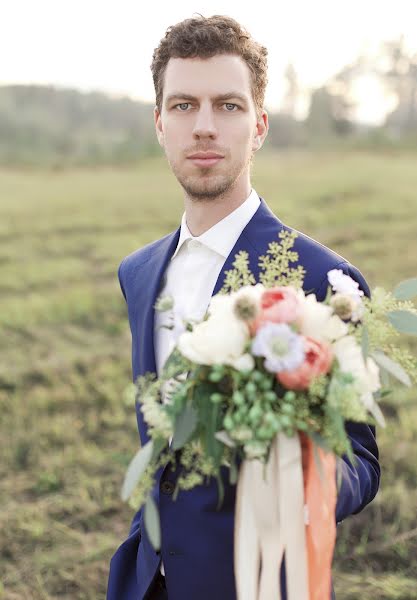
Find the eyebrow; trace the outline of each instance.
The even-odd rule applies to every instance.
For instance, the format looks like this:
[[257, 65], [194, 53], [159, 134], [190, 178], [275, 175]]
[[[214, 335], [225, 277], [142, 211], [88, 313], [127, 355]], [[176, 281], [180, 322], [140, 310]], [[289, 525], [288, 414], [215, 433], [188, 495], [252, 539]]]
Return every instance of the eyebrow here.
[[[247, 105], [248, 101], [246, 97], [238, 92], [232, 92], [227, 93], [218, 95], [212, 98], [212, 100], [218, 100], [239, 99], [243, 104]], [[169, 104], [172, 100], [179, 99], [190, 100], [194, 101], [198, 100], [198, 98], [189, 94], [179, 92], [175, 92], [167, 96], [166, 100], [166, 104]]]

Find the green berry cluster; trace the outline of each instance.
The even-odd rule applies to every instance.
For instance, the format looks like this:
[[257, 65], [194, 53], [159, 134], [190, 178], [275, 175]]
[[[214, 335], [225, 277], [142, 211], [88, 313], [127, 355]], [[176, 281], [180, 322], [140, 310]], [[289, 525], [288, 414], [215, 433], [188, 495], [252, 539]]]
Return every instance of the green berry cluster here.
[[[266, 453], [267, 447], [277, 432], [284, 431], [291, 435], [294, 433], [294, 406], [293, 401], [296, 395], [288, 390], [283, 398], [279, 398], [274, 390], [275, 380], [273, 376], [260, 370], [255, 369], [249, 372], [241, 371], [240, 376], [235, 379], [235, 388], [231, 396], [228, 409], [223, 420], [224, 427], [232, 439], [243, 444], [246, 451], [252, 455], [256, 451], [257, 455]], [[211, 400], [218, 400], [217, 396]]]
[[[289, 436], [295, 435], [297, 431], [318, 431], [321, 414], [321, 407], [311, 406], [307, 395], [284, 388], [271, 374], [264, 371], [262, 365], [258, 365], [251, 371], [237, 371], [223, 365], [213, 365], [207, 375], [208, 380], [217, 386], [210, 396], [211, 403], [220, 405], [223, 418], [223, 427], [237, 446], [242, 446], [247, 457], [266, 457], [271, 441], [278, 432], [282, 432]], [[229, 388], [232, 380], [232, 389]]]

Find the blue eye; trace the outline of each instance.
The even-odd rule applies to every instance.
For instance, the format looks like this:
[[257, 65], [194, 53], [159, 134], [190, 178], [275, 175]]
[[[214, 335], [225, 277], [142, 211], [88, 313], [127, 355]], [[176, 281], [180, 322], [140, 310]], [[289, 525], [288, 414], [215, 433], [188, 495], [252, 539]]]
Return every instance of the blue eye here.
[[[179, 103], [173, 107], [174, 109], [178, 107], [185, 106], [189, 105], [191, 103]], [[237, 104], [231, 103], [224, 103], [225, 106], [232, 106], [237, 108], [238, 110], [239, 108], [239, 106]], [[228, 110], [225, 112], [237, 112], [233, 110], [232, 110]], [[185, 110], [179, 110], [179, 112], [188, 112]]]

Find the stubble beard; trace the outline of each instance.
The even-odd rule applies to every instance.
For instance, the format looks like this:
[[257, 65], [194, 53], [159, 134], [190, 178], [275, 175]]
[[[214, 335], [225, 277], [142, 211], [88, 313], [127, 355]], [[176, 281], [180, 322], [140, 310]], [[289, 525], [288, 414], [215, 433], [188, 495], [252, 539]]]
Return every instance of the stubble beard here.
[[232, 173], [228, 169], [228, 174], [218, 174], [215, 172], [216, 166], [208, 168], [202, 167], [196, 167], [196, 174], [186, 174], [179, 169], [176, 164], [170, 161], [168, 157], [168, 161], [175, 176], [191, 201], [199, 202], [212, 201], [225, 197], [234, 187], [239, 177], [248, 166], [251, 170], [252, 164], [252, 154], [247, 160], [246, 164], [240, 167], [235, 166]]

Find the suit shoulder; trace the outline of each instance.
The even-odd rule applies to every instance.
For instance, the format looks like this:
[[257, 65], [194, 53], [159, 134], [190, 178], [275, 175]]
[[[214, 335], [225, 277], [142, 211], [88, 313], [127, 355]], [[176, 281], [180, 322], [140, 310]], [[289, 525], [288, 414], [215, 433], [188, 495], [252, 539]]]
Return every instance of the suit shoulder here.
[[308, 277], [309, 271], [315, 274], [314, 280], [309, 277], [309, 282], [311, 286], [315, 291], [318, 298], [324, 298], [328, 283], [327, 278], [328, 271], [335, 269], [339, 269], [359, 283], [359, 286], [368, 297], [370, 293], [369, 287], [362, 272], [345, 257], [317, 240], [309, 236], [305, 233], [294, 228], [284, 225], [284, 230], [296, 232], [297, 236], [294, 246], [294, 250], [298, 252], [306, 269]]
[[310, 258], [316, 272], [321, 264], [333, 265], [342, 262], [348, 262], [346, 258], [326, 246], [322, 243], [303, 232], [283, 222], [266, 203], [264, 199], [265, 206], [261, 208], [260, 216], [257, 220], [257, 229], [251, 239], [256, 242], [258, 252], [263, 252], [265, 244], [271, 242], [275, 237], [274, 241], [278, 241], [276, 238], [281, 231], [285, 231], [297, 234], [294, 244], [294, 250], [298, 252], [300, 260], [304, 262]]
[[128, 270], [135, 269], [147, 262], [160, 245], [162, 243], [169, 237], [172, 236], [173, 232], [171, 232], [160, 238], [149, 243], [142, 247], [135, 250], [123, 258], [119, 266], [119, 273], [122, 268]]
[[284, 225], [284, 229], [294, 232], [297, 234], [295, 245], [297, 246], [305, 252], [313, 252], [318, 257], [331, 263], [349, 262], [347, 258], [328, 247], [321, 242], [301, 231], [287, 225]]

